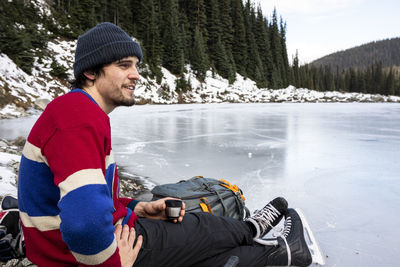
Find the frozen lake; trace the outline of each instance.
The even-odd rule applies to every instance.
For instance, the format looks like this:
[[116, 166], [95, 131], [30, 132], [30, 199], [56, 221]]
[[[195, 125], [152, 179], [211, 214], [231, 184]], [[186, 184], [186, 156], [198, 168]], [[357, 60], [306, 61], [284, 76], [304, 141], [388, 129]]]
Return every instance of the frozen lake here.
[[[361, 103], [333, 104], [234, 104], [138, 106], [131, 108], [120, 108], [111, 113], [113, 148], [117, 163], [128, 171], [144, 177], [157, 184], [174, 182], [199, 175], [226, 179], [240, 186], [247, 200], [247, 206], [252, 210], [263, 206], [276, 196], [284, 196], [292, 207], [300, 207], [307, 216], [326, 258], [326, 266], [397, 266], [400, 261], [400, 217], [396, 212], [400, 203], [400, 104], [365, 104]], [[30, 121], [4, 120], [0, 122], [0, 137], [13, 138], [21, 134], [26, 134], [31, 125]]]
[[400, 262], [400, 217], [396, 212], [400, 203], [400, 104], [366, 104], [233, 104], [154, 106], [140, 106], [133, 108], [122, 108], [112, 113], [114, 151], [118, 162], [132, 172], [149, 178], [156, 183], [168, 183], [198, 175], [228, 179], [242, 188], [247, 199], [247, 204], [251, 210], [261, 207], [274, 197], [281, 195], [287, 198], [291, 207], [301, 207], [307, 216], [325, 254], [327, 266], [395, 266]]

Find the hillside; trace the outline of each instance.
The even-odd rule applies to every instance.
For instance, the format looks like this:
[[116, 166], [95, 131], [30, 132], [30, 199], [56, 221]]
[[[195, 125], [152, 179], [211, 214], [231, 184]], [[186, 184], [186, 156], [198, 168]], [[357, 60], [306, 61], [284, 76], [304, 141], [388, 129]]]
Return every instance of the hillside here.
[[377, 41], [372, 42], [342, 51], [341, 51], [325, 56], [310, 63], [310, 65], [318, 67], [331, 65], [332, 70], [336, 71], [338, 66], [339, 72], [350, 68], [364, 70], [368, 67], [376, 63], [380, 63], [383, 68], [387, 68], [393, 66], [400, 66], [400, 37], [396, 38]]
[[[172, 0], [120, 0], [103, 0], [99, 1], [87, 0], [74, 1], [68, 0], [10, 0], [0, 2], [0, 52], [5, 54], [27, 73], [31, 73], [36, 58], [40, 59], [46, 55], [43, 51], [48, 41], [57, 38], [73, 40], [100, 22], [108, 21], [118, 25], [141, 44], [147, 69], [142, 75], [156, 78], [158, 84], [162, 77], [161, 66], [180, 77], [185, 71], [185, 65], [190, 64], [197, 78], [202, 81], [209, 69], [233, 83], [237, 73], [254, 81], [261, 87], [278, 88], [287, 87], [290, 83], [290, 73], [286, 45], [286, 27], [276, 10], [271, 10], [272, 16], [268, 21], [261, 9], [249, 0], [196, 0], [192, 1]], [[51, 69], [53, 75], [62, 78], [66, 77], [65, 70], [55, 61]], [[179, 86], [183, 89], [187, 84], [180, 82]]]

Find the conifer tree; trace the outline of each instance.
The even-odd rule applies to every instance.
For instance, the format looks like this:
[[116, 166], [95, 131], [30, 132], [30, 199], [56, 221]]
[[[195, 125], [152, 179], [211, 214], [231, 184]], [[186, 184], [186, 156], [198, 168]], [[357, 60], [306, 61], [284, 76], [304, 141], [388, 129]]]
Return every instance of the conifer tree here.
[[211, 63], [216, 69], [219, 74], [223, 77], [228, 79], [234, 75], [229, 63], [224, 44], [222, 40], [222, 32], [220, 20], [220, 17], [217, 0], [209, 0], [206, 5], [207, 19], [207, 27], [209, 35], [208, 46], [208, 53]]
[[241, 0], [231, 0], [232, 24], [234, 31], [234, 39], [232, 49], [232, 53], [236, 68], [238, 72], [242, 75], [246, 77], [247, 76], [246, 71], [246, 67], [248, 59], [247, 52], [246, 35], [244, 23], [243, 12], [243, 5]]
[[157, 81], [161, 81], [162, 73], [160, 68], [161, 62], [161, 39], [159, 26], [160, 18], [160, 4], [159, 0], [150, 0], [146, 1], [141, 1], [142, 3], [143, 12], [138, 12], [137, 16], [135, 21], [138, 26], [136, 31], [137, 33], [135, 37], [139, 39], [142, 43], [141, 44], [144, 55], [144, 61], [149, 64], [150, 69], [153, 74], [155, 74]]
[[162, 55], [162, 65], [173, 73], [179, 75], [183, 72], [184, 58], [184, 52], [183, 52], [181, 36], [179, 29], [178, 20], [179, 22], [178, 13], [178, 6], [176, 0], [166, 0], [162, 2], [162, 15], [164, 23], [163, 22], [162, 35], [163, 50]]
[[282, 77], [284, 66], [282, 58], [282, 53], [281, 36], [280, 36], [276, 9], [274, 9], [272, 17], [272, 19], [270, 27], [270, 40], [272, 55], [273, 66], [272, 75], [272, 79], [270, 82], [272, 88], [278, 88], [283, 86], [283, 79]]
[[204, 43], [201, 31], [200, 32], [199, 27], [196, 27], [195, 30], [194, 39], [194, 43], [193, 48], [191, 54], [191, 62], [193, 69], [200, 80], [204, 80], [207, 69], [208, 64], [207, 55], [205, 50]]
[[222, 41], [225, 47], [226, 56], [227, 58], [230, 70], [230, 74], [228, 78], [231, 84], [235, 79], [236, 68], [235, 63], [232, 52], [232, 48], [234, 40], [234, 31], [232, 26], [231, 9], [231, 0], [220, 0], [219, 3], [220, 16], [222, 31]]
[[325, 66], [323, 71], [324, 75], [323, 82], [324, 80], [323, 90], [326, 91], [334, 91], [335, 89], [333, 77], [333, 73], [332, 73], [330, 65], [326, 66]]
[[250, 5], [250, 0], [247, 0], [245, 7], [244, 18], [246, 33], [247, 53], [249, 56], [246, 67], [246, 71], [249, 77], [257, 82], [259, 86], [265, 85], [262, 83], [263, 79], [262, 75], [263, 73], [263, 69], [261, 60], [258, 51], [258, 47], [256, 43], [255, 36], [255, 20], [256, 22], [254, 8]]
[[374, 88], [371, 89], [373, 90], [372, 92], [373, 94], [381, 92], [383, 87], [383, 71], [381, 62], [380, 62], [373, 64], [373, 70], [374, 84]]
[[293, 82], [296, 87], [301, 86], [300, 76], [299, 65], [298, 51], [296, 49], [296, 53], [294, 57], [292, 62], [293, 76]]
[[7, 55], [24, 71], [30, 74], [33, 66], [34, 58], [37, 54], [36, 49], [42, 50], [47, 43], [48, 37], [46, 33], [46, 29], [38, 30], [36, 24], [43, 23], [43, 19], [38, 16], [38, 10], [33, 3], [21, 1], [0, 1], [0, 52]]
[[260, 4], [257, 9], [257, 13], [254, 30], [255, 34], [256, 42], [258, 47], [258, 51], [262, 65], [261, 72], [262, 70], [262, 87], [268, 87], [271, 79], [272, 67], [272, 56], [270, 46], [270, 41], [268, 35], [268, 24], [266, 18], [263, 16]]
[[366, 93], [370, 93], [372, 90], [373, 83], [372, 70], [370, 65], [366, 70], [365, 73], [366, 86], [365, 91]]
[[192, 34], [190, 31], [190, 25], [187, 17], [185, 11], [184, 6], [179, 6], [179, 20], [180, 32], [182, 44], [182, 46], [184, 54], [184, 60], [185, 64], [190, 62], [190, 50], [192, 46]]
[[387, 95], [395, 95], [395, 81], [393, 67], [390, 67], [390, 69], [388, 73], [386, 78], [386, 82], [385, 87], [386, 89], [384, 93]]
[[[130, 34], [133, 35], [133, 30], [132, 23], [133, 17], [132, 10], [128, 7], [130, 7], [130, 0], [118, 0], [117, 3], [116, 11], [117, 19], [117, 25], [118, 25], [124, 29]], [[154, 6], [153, 5], [152, 0], [147, 1], [151, 3], [150, 7]]]
[[195, 32], [195, 28], [198, 27], [200, 31], [204, 41], [204, 45], [206, 46], [208, 40], [207, 21], [206, 9], [205, 7], [204, 0], [191, 0], [189, 1], [185, 0], [181, 0], [181, 5], [185, 6], [185, 11], [187, 15], [189, 21], [190, 27], [190, 32], [194, 33]]
[[280, 29], [279, 34], [280, 34], [281, 54], [281, 63], [282, 61], [281, 71], [282, 83], [283, 87], [287, 87], [291, 81], [291, 76], [288, 59], [286, 43], [286, 23], [284, 23], [282, 18], [281, 16], [280, 23]]

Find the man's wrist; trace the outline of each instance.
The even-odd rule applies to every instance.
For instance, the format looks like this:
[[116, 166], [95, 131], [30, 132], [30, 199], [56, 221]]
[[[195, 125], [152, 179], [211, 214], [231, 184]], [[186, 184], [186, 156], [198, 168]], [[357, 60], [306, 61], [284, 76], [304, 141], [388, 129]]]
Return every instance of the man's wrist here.
[[134, 213], [139, 217], [145, 217], [145, 205], [149, 202], [139, 201], [138, 201], [135, 206], [133, 210]]
[[132, 200], [127, 206], [127, 207], [136, 213], [135, 210], [135, 209], [137, 205], [140, 201], [136, 200]]

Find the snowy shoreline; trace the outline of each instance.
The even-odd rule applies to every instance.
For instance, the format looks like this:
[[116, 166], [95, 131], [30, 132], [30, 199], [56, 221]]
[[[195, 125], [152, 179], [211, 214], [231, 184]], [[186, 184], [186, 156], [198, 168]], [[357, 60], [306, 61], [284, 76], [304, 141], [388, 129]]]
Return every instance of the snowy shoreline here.
[[[358, 93], [347, 93], [334, 91], [330, 92], [322, 92], [301, 88], [297, 88], [290, 86], [285, 89], [257, 89], [242, 91], [239, 89], [228, 91], [223, 91], [219, 90], [209, 91], [204, 89], [198, 89], [184, 93], [179, 95], [174, 92], [167, 98], [161, 98], [154, 94], [142, 90], [140, 85], [137, 90], [140, 94], [136, 97], [137, 105], [162, 104], [166, 105], [173, 104], [197, 104], [220, 103], [400, 103], [400, 97], [396, 96], [387, 96], [376, 94], [377, 95]], [[40, 114], [49, 101], [45, 101], [40, 106], [36, 104], [36, 108], [30, 108], [26, 110], [13, 104], [9, 104], [0, 109], [0, 119], [9, 119], [22, 117]]]
[[[302, 88], [296, 88], [290, 85], [286, 88], [279, 89], [259, 88], [254, 81], [237, 74], [233, 83], [215, 73], [210, 70], [206, 72], [206, 77], [202, 83], [198, 80], [190, 65], [186, 65], [183, 77], [190, 87], [187, 91], [182, 92], [177, 89], [176, 83], [181, 77], [174, 75], [165, 68], [161, 68], [163, 76], [160, 82], [148, 77], [141, 76], [135, 89], [135, 98], [137, 104], [181, 104], [224, 103], [298, 103], [313, 102], [317, 103], [378, 102], [400, 103], [400, 97], [332, 91], [321, 92]], [[61, 80], [50, 75], [53, 60], [51, 56], [46, 56], [41, 59], [35, 58], [35, 67], [31, 74], [27, 74], [18, 67], [7, 55], [0, 53], [0, 96], [5, 100], [0, 106], [0, 119], [13, 118], [37, 114], [54, 98], [69, 91], [67, 80]], [[58, 63], [68, 70], [66, 74], [72, 79], [72, 70], [75, 41], [69, 41], [54, 39], [48, 43], [47, 52], [55, 58]], [[148, 68], [145, 64], [142, 68], [145, 74]]]
[[[7, 140], [0, 137], [0, 201], [4, 195], [11, 195], [16, 197], [17, 195], [18, 171], [22, 150], [25, 143], [25, 138], [19, 137], [13, 140]], [[130, 173], [126, 172], [123, 166], [119, 168], [119, 173], [121, 185], [121, 196], [135, 198], [142, 196], [146, 198], [149, 191], [149, 186], [142, 178]]]

